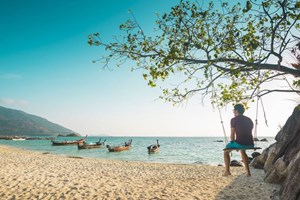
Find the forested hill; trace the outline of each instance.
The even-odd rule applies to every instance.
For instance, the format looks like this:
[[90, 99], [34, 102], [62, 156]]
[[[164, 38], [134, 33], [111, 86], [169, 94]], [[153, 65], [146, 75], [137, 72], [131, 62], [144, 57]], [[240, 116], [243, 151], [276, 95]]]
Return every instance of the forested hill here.
[[29, 114], [22, 111], [12, 109], [3, 107], [0, 106], [0, 135], [11, 136], [57, 136], [58, 134], [65, 135], [71, 134], [75, 134], [75, 132], [59, 125], [51, 122], [41, 117]]

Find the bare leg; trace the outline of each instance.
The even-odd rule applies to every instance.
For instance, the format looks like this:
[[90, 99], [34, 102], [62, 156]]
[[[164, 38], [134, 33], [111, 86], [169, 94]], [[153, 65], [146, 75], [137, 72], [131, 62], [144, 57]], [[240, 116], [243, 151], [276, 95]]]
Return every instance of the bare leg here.
[[230, 154], [229, 156], [230, 151], [228, 150], [224, 150], [224, 156], [225, 170], [224, 176], [226, 176], [231, 175], [230, 170]]
[[251, 176], [250, 169], [249, 168], [248, 157], [245, 151], [246, 150], [241, 150], [241, 154], [245, 169], [246, 169], [246, 176]]

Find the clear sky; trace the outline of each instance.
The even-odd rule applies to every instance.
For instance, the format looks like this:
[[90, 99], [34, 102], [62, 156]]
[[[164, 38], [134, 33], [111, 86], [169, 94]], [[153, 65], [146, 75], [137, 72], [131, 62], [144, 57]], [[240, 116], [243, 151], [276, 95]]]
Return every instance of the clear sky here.
[[[98, 47], [90, 47], [87, 43], [87, 36], [91, 33], [99, 32], [105, 40], [109, 41], [114, 36], [119, 35], [119, 25], [129, 18], [128, 9], [130, 9], [145, 30], [152, 31], [156, 17], [155, 13], [169, 12], [171, 6], [179, 2], [174, 0], [153, 0], [149, 1], [141, 0], [42, 0], [13, 0], [7, 1], [1, 0], [0, 12], [0, 106], [16, 109], [45, 118], [52, 122], [59, 124], [83, 135], [100, 135], [105, 134], [113, 136], [223, 136], [223, 132], [218, 111], [211, 106], [208, 99], [203, 103], [200, 97], [196, 97], [184, 104], [175, 107], [157, 99], [160, 94], [159, 88], [149, 88], [139, 71], [132, 72], [125, 66], [112, 70], [103, 70], [101, 65], [92, 63], [92, 60], [102, 57], [103, 50]], [[279, 125], [283, 126], [296, 104], [294, 95], [278, 94], [267, 97], [263, 99], [269, 126], [265, 126], [263, 115], [259, 116], [258, 136], [275, 136]], [[232, 106], [221, 110], [222, 117], [227, 135], [229, 134], [229, 121], [232, 116]], [[250, 110], [245, 113], [254, 120], [256, 110], [255, 105], [251, 105]], [[261, 106], [259, 112], [262, 113]]]

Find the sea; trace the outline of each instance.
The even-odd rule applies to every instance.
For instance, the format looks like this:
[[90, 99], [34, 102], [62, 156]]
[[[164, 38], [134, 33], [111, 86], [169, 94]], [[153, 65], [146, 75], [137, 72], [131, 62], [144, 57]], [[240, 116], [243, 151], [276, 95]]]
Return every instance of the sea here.
[[[78, 150], [77, 145], [67, 146], [53, 146], [51, 140], [22, 140], [18, 141], [12, 140], [0, 140], [0, 145], [6, 145], [23, 149], [28, 150], [61, 155], [88, 158], [97, 158], [113, 160], [133, 161], [157, 163], [189, 164], [202, 164], [216, 166], [224, 163], [223, 158], [223, 149], [225, 146], [224, 137], [107, 137], [89, 136], [87, 138], [87, 142], [93, 142], [106, 140], [106, 144], [111, 146], [122, 145], [131, 138], [132, 140], [132, 147], [130, 150], [119, 152], [109, 152], [107, 148], [86, 149]], [[258, 139], [260, 140], [265, 138], [268, 141], [257, 141], [255, 144], [263, 149], [256, 151], [262, 153], [263, 150], [275, 142], [274, 137], [263, 137]], [[152, 144], [156, 144], [157, 139], [159, 140], [160, 148], [159, 152], [152, 154], [148, 154], [147, 147]], [[59, 137], [55, 139], [55, 141], [76, 140], [80, 139], [80, 137]], [[240, 153], [234, 150], [231, 155], [233, 160], [241, 161]], [[254, 151], [249, 149], [247, 153], [249, 157]]]

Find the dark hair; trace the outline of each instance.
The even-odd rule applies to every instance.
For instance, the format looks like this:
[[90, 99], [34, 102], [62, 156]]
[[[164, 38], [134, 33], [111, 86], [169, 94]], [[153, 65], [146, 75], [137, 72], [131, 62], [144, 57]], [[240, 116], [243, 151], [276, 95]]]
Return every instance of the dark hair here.
[[237, 104], [233, 107], [235, 108], [233, 109], [238, 111], [238, 113], [243, 114], [245, 111], [245, 109], [243, 105], [241, 104]]

